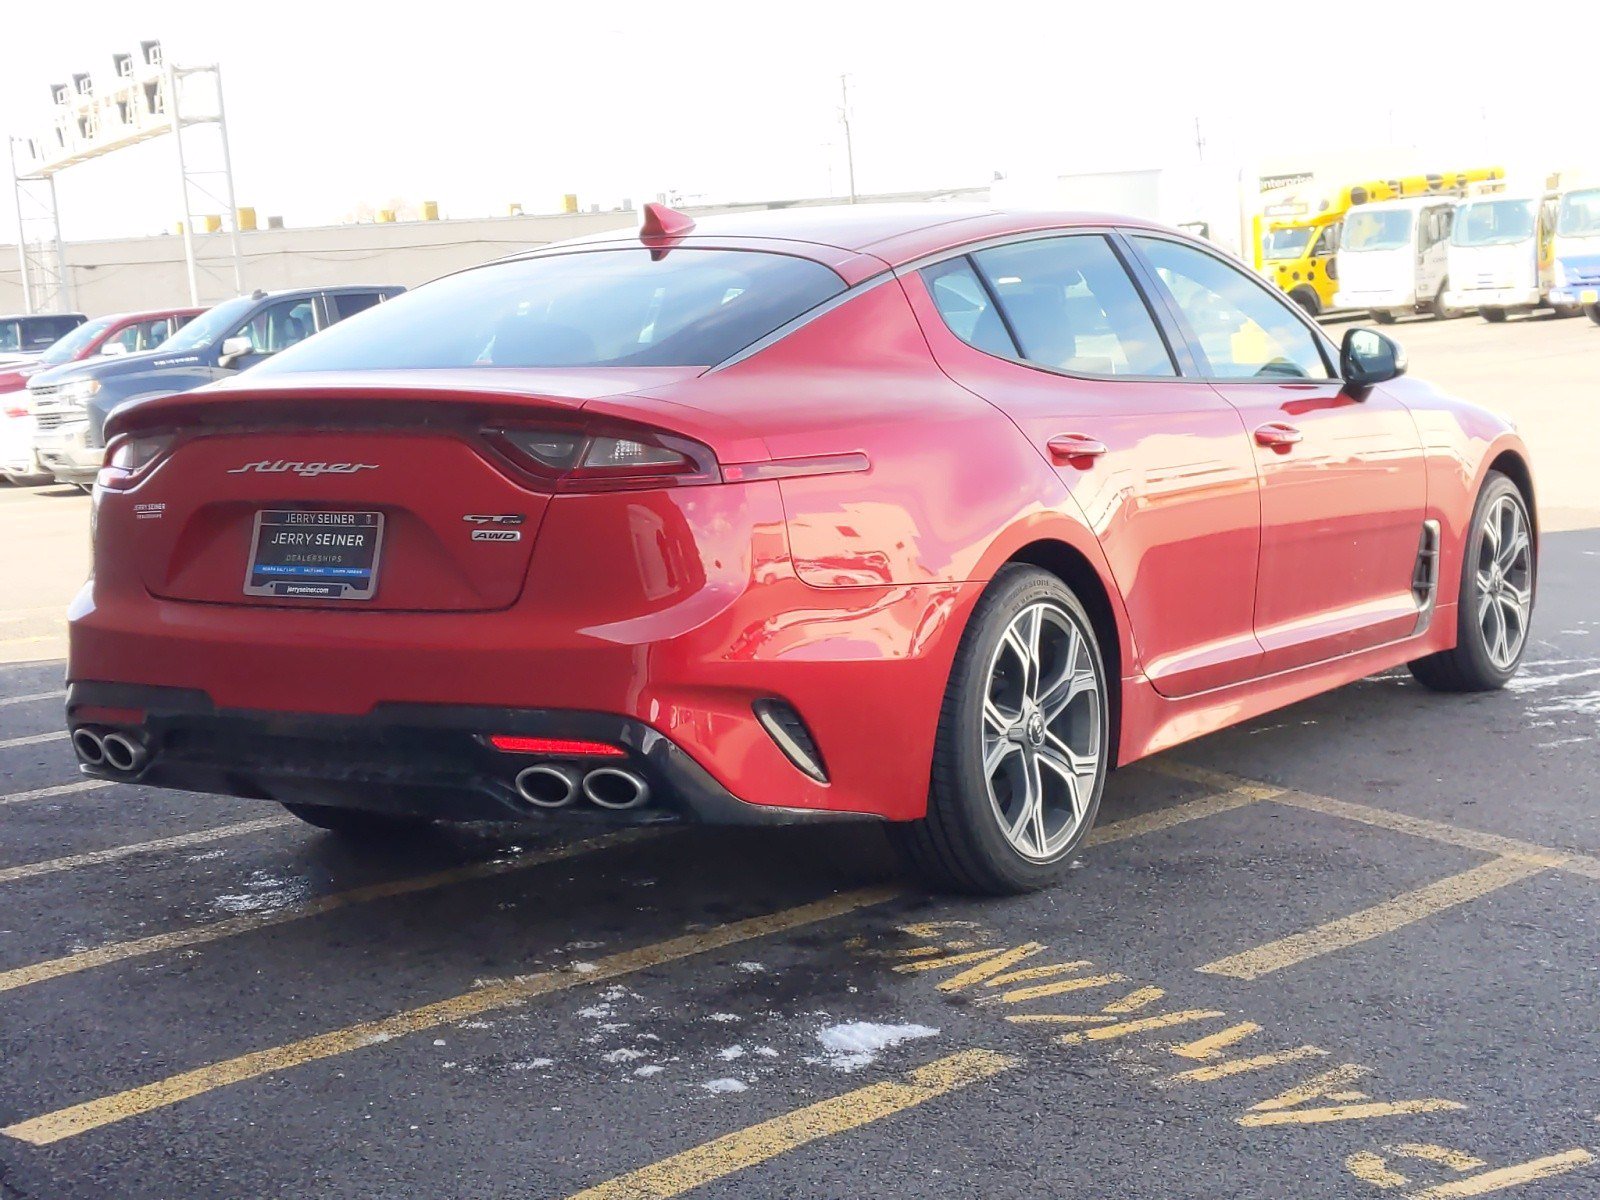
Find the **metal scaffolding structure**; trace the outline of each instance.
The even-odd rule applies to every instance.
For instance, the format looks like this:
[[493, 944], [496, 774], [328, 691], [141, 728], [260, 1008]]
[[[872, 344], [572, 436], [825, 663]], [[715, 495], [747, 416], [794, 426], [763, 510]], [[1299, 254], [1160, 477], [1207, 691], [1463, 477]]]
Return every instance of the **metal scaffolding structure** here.
[[18, 168], [18, 138], [11, 138], [10, 145], [18, 234], [17, 244], [25, 313], [68, 312], [74, 308], [71, 281], [67, 270], [53, 175], [28, 174]]
[[97, 87], [89, 74], [73, 74], [71, 83], [52, 85], [52, 121], [40, 134], [11, 138], [11, 156], [24, 301], [28, 312], [67, 311], [72, 307], [72, 283], [66, 260], [55, 182], [56, 175], [68, 168], [161, 136], [173, 136], [181, 205], [181, 224], [191, 304], [211, 304], [244, 290], [242, 256], [219, 66], [179, 67], [165, 63], [159, 41], [140, 42], [139, 53], [113, 55], [114, 77], [108, 86]]

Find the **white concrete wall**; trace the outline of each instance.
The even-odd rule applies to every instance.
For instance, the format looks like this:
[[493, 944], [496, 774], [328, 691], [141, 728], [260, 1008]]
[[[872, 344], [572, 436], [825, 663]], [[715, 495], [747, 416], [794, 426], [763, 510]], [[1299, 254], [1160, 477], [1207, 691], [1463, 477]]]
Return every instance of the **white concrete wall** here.
[[[412, 287], [441, 275], [533, 247], [586, 234], [637, 226], [638, 213], [620, 212], [538, 215], [484, 219], [349, 225], [247, 232], [240, 234], [245, 291], [344, 283], [396, 283]], [[74, 308], [92, 316], [190, 301], [182, 238], [176, 235], [67, 244], [67, 258]], [[226, 281], [201, 280], [202, 302], [217, 302], [233, 293], [228, 259], [226, 234], [201, 235], [201, 257], [214, 263]], [[0, 245], [0, 314], [24, 310], [20, 267], [15, 245]], [[987, 200], [986, 188], [863, 198], [872, 201], [905, 201], [947, 197], [967, 201]], [[693, 214], [738, 211], [770, 206], [759, 204], [689, 209]], [[831, 201], [801, 201], [807, 205]]]

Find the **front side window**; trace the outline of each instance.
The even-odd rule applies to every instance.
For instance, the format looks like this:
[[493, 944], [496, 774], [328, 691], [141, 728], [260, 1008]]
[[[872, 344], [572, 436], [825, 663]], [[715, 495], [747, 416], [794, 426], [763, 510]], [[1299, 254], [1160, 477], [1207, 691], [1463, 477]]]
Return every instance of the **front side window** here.
[[1312, 257], [1319, 257], [1330, 256], [1336, 253], [1339, 247], [1341, 226], [1337, 224], [1331, 224], [1323, 227], [1312, 250]]
[[1043, 366], [1078, 374], [1109, 376], [1175, 376], [1175, 365], [1142, 298], [1105, 236], [1073, 235], [1016, 243], [974, 253], [972, 258], [1005, 315], [1023, 358]]
[[251, 343], [251, 354], [265, 355], [278, 353], [302, 341], [315, 332], [314, 301], [310, 297], [282, 302], [266, 307], [256, 314], [232, 335], [248, 337]]
[[1406, 209], [1383, 211], [1356, 211], [1346, 217], [1341, 247], [1347, 251], [1359, 252], [1400, 249], [1410, 244], [1415, 212]]
[[807, 259], [762, 252], [682, 248], [664, 252], [630, 248], [558, 254], [498, 263], [453, 275], [387, 300], [358, 321], [337, 324], [314, 340], [267, 365], [271, 372], [403, 368], [520, 367], [524, 368], [714, 366], [845, 289], [842, 279], [827, 267]]
[[1172, 296], [1198, 340], [1211, 376], [1232, 379], [1329, 379], [1332, 375], [1312, 332], [1301, 321], [1292, 307], [1241, 269], [1196, 248], [1163, 239], [1134, 235], [1136, 242]]

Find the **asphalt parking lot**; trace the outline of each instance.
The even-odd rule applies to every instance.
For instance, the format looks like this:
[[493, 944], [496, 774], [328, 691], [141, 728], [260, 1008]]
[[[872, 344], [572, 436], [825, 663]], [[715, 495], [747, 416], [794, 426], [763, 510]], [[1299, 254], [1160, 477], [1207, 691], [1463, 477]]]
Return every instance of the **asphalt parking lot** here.
[[1391, 672], [1167, 753], [1114, 775], [1092, 840], [1067, 886], [1016, 901], [931, 898], [902, 878], [875, 830], [575, 832], [555, 826], [466, 830], [355, 851], [263, 804], [79, 781], [60, 723], [61, 610], [85, 568], [87, 500], [55, 489], [0, 492], [7, 570], [0, 577], [0, 1197], [583, 1197], [917, 1196], [1195, 1198], [1600, 1196], [1600, 514], [1593, 401], [1600, 390], [1600, 330], [1584, 320], [1400, 324], [1414, 372], [1513, 413], [1531, 445], [1545, 526], [1539, 602], [1525, 671], [1504, 693], [1443, 698]]

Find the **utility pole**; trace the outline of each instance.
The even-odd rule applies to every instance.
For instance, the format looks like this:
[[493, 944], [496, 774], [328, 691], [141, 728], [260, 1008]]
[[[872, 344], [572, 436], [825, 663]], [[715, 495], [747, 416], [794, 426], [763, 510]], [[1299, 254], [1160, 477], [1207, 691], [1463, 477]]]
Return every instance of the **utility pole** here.
[[853, 148], [849, 116], [848, 85], [848, 75], [840, 74], [841, 96], [840, 118], [843, 128], [847, 160], [850, 204], [855, 204], [857, 200], [856, 186], [853, 163]]
[[1203, 162], [1206, 143], [1202, 135], [1200, 118], [1196, 115], [1195, 122], [1195, 143], [1197, 151], [1197, 159]]

